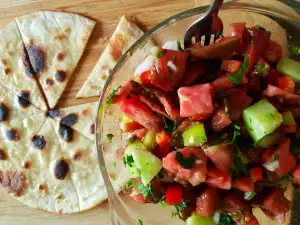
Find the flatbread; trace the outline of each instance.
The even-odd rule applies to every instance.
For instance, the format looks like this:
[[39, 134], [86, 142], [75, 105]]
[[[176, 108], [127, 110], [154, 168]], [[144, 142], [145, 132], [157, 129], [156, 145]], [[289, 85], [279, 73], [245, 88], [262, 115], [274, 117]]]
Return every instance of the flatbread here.
[[61, 150], [64, 154], [68, 156], [70, 164], [70, 170], [72, 179], [78, 194], [79, 203], [80, 211], [86, 210], [92, 208], [106, 200], [107, 196], [106, 187], [101, 174], [97, 158], [97, 152], [95, 142], [74, 131], [72, 136], [72, 140], [68, 142], [61, 136], [61, 126], [59, 122], [53, 119], [54, 126], [56, 131], [58, 135], [59, 142], [61, 146]]
[[0, 86], [0, 123], [5, 121], [9, 121], [15, 119], [21, 119], [29, 116], [34, 114], [43, 113], [40, 109], [33, 105], [26, 99], [19, 96], [5, 87], [1, 85]]
[[77, 98], [82, 98], [86, 97], [99, 96], [103, 89], [105, 83], [110, 73], [117, 63], [123, 54], [136, 42], [138, 38], [142, 36], [144, 33], [139, 27], [130, 21], [124, 16], [123, 16], [120, 21], [108, 44], [97, 63], [95, 67], [82, 87], [76, 97]]
[[[80, 211], [76, 188], [73, 183], [70, 171], [65, 171], [62, 162], [69, 164], [69, 159], [62, 153], [59, 142], [54, 129], [51, 119], [47, 119], [45, 124], [35, 138], [44, 141], [36, 142], [36, 145], [32, 144], [22, 163], [21, 171], [26, 176], [26, 188], [21, 196], [16, 199], [29, 207], [53, 213], [58, 213], [63, 214], [76, 212]], [[60, 169], [60, 173], [56, 173], [54, 172]]]
[[21, 33], [32, 67], [35, 72], [47, 99], [50, 108], [54, 108], [63, 92], [81, 57], [95, 25], [95, 21], [92, 20], [79, 15], [61, 12], [40, 11], [16, 18], [17, 23]]
[[6, 87], [12, 91], [16, 94], [22, 95], [27, 97], [30, 102], [35, 105], [39, 108], [43, 110], [47, 109], [46, 105], [41, 93], [34, 75], [31, 72], [30, 65], [26, 59], [26, 51], [24, 51], [24, 45], [17, 25], [15, 21], [13, 21], [3, 28], [0, 32], [0, 84]]
[[49, 116], [51, 116], [64, 124], [69, 126], [84, 136], [87, 137], [92, 140], [95, 140], [95, 121], [97, 114], [97, 107], [98, 103], [96, 102], [92, 102], [94, 103], [89, 103], [68, 107], [59, 109], [55, 109], [49, 112]]

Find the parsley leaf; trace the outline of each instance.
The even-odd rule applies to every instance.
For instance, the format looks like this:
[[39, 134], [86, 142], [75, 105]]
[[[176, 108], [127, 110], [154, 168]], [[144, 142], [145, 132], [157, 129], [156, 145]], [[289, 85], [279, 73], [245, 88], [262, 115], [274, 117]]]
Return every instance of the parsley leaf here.
[[115, 168], [117, 164], [115, 160], [113, 163], [113, 164]]
[[152, 191], [152, 186], [150, 182], [147, 186], [145, 186], [141, 183], [136, 186], [138, 193], [142, 194], [145, 197], [149, 195], [153, 196], [154, 198], [154, 195]]
[[291, 53], [296, 55], [300, 55], [300, 48], [296, 46], [293, 46], [289, 48], [289, 49]]
[[107, 139], [108, 139], [109, 143], [112, 143], [112, 140], [114, 136], [114, 135], [110, 133], [106, 135]]
[[128, 189], [134, 186], [135, 182], [135, 181], [136, 180], [132, 179], [130, 180], [126, 183], [125, 187]]
[[126, 157], [125, 155], [125, 160], [126, 164], [130, 167], [134, 167], [133, 166], [132, 164], [134, 163], [134, 160], [132, 156], [131, 155], [127, 155]]
[[165, 120], [164, 118], [164, 128], [167, 134], [172, 134], [177, 128], [176, 124], [171, 120], [166, 118]]
[[260, 25], [255, 25], [254, 28], [256, 28], [260, 30], [266, 31], [266, 29]]
[[177, 47], [179, 51], [183, 51], [183, 48], [182, 48], [180, 40], [177, 40]]
[[215, 37], [215, 38], [219, 38], [224, 37], [222, 32], [216, 32]]
[[298, 146], [298, 142], [294, 140], [291, 140], [290, 149], [290, 150], [292, 153], [292, 154], [296, 156], [300, 154], [299, 147]]
[[119, 90], [122, 86], [121, 85], [119, 86], [115, 89], [108, 95], [106, 103], [106, 107], [108, 107], [113, 103], [113, 99], [116, 94], [117, 94]]
[[197, 159], [193, 156], [185, 158], [184, 157], [182, 154], [183, 153], [177, 152], [176, 153], [176, 159], [182, 167], [186, 169], [190, 169], [194, 167], [194, 163], [196, 160]]
[[228, 133], [217, 133], [216, 136], [215, 140], [213, 141], [212, 145], [216, 145], [219, 144], [219, 143], [227, 138], [228, 138], [229, 134], [228, 136]]
[[266, 67], [261, 64], [258, 64], [256, 67], [257, 72], [259, 76], [263, 76], [267, 70]]
[[138, 223], [139, 225], [143, 225], [143, 221], [140, 219], [138, 219]]
[[180, 219], [184, 220], [183, 216], [182, 218], [182, 213], [184, 212], [187, 207], [188, 206], [186, 201], [182, 201], [181, 204], [179, 204], [175, 205], [175, 207], [176, 211], [174, 212], [172, 212], [172, 217], [176, 217], [177, 215]]
[[242, 82], [243, 76], [244, 76], [249, 65], [249, 59], [250, 58], [246, 57], [241, 67], [237, 72], [232, 75], [228, 77], [229, 80], [236, 84], [241, 84]]
[[274, 160], [279, 160], [279, 155], [278, 154], [274, 154], [274, 158], [273, 156]]
[[220, 217], [218, 225], [235, 225], [235, 223], [230, 216], [223, 213], [220, 215]]

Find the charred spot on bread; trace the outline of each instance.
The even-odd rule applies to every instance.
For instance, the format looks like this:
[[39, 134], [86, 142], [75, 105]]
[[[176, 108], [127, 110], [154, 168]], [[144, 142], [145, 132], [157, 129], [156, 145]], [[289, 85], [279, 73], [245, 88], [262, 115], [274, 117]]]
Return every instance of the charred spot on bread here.
[[4, 103], [0, 102], [0, 122], [7, 120], [9, 112], [9, 109]]
[[32, 67], [30, 63], [30, 60], [25, 47], [23, 47], [22, 54], [22, 62], [25, 69], [25, 74], [26, 72], [27, 77], [32, 78], [35, 76], [35, 72]]
[[78, 117], [75, 113], [71, 113], [61, 119], [61, 123], [66, 125], [68, 126], [72, 126], [78, 121]]
[[8, 65], [7, 64], [7, 60], [3, 59], [1, 61], [4, 66]]
[[120, 59], [123, 54], [122, 49], [123, 49], [124, 41], [124, 37], [121, 35], [117, 35], [112, 39], [110, 40], [109, 45], [111, 46], [110, 49], [110, 54], [116, 62], [117, 61]]
[[25, 169], [29, 169], [31, 167], [31, 163], [28, 161], [26, 161], [23, 166], [24, 166]]
[[28, 91], [23, 91], [19, 93], [18, 98], [18, 102], [21, 107], [26, 108], [30, 105], [30, 92]]
[[64, 124], [60, 123], [59, 129], [59, 133], [63, 140], [67, 142], [71, 142], [73, 139], [73, 129], [68, 126]]
[[46, 113], [46, 117], [54, 118], [59, 116], [60, 114], [60, 110], [58, 109], [51, 109], [53, 110], [48, 110]]
[[30, 62], [33, 70], [37, 75], [45, 69], [46, 65], [46, 56], [44, 50], [38, 46], [33, 43], [31, 43], [26, 47]]
[[47, 185], [41, 185], [43, 184], [39, 185], [39, 190], [43, 191], [45, 195], [48, 195], [49, 191]]
[[69, 171], [69, 166], [67, 161], [63, 159], [58, 160], [55, 164], [54, 169], [54, 174], [55, 178], [61, 180], [65, 179], [65, 178], [67, 175]]
[[92, 124], [89, 129], [89, 131], [91, 134], [95, 134], [95, 124]]
[[62, 70], [58, 70], [55, 74], [55, 77], [57, 81], [62, 82], [65, 80], [66, 76], [66, 72]]
[[7, 130], [5, 134], [8, 140], [13, 141], [19, 141], [20, 139], [20, 137], [17, 130], [15, 129], [11, 129]]
[[38, 135], [34, 135], [32, 138], [32, 143], [34, 147], [40, 150], [43, 150], [46, 145], [46, 142], [43, 136]]
[[0, 160], [7, 160], [8, 157], [6, 151], [5, 151], [2, 149], [0, 149]]
[[13, 171], [8, 171], [5, 173], [0, 172], [0, 184], [6, 189], [8, 193], [12, 194], [16, 197], [20, 197], [24, 191], [26, 179], [25, 175], [21, 172], [17, 170]]
[[54, 84], [54, 80], [50, 78], [47, 78], [46, 80], [46, 84], [50, 86], [52, 86]]
[[59, 61], [63, 61], [64, 59], [64, 55], [61, 51], [59, 54], [58, 52], [57, 59]]
[[6, 75], [9, 75], [11, 73], [11, 69], [9, 68], [5, 68], [4, 72], [5, 72]]
[[80, 161], [82, 157], [82, 152], [79, 150], [77, 150], [73, 156], [73, 159], [76, 161]]

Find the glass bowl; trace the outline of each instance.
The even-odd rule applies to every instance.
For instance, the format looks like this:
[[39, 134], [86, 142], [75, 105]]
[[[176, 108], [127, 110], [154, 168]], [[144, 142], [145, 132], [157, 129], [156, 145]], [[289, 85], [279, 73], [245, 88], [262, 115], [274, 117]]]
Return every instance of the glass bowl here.
[[[122, 159], [124, 150], [124, 145], [127, 135], [121, 132], [119, 125], [120, 119], [120, 112], [117, 106], [106, 107], [106, 101], [109, 94], [126, 80], [133, 76], [135, 69], [142, 60], [149, 54], [152, 42], [161, 45], [168, 40], [182, 40], [186, 29], [209, 8], [205, 6], [186, 11], [176, 15], [164, 21], [149, 31], [143, 36], [125, 53], [111, 73], [106, 84], [100, 99], [97, 120], [97, 134], [98, 157], [104, 180], [106, 182], [109, 199], [111, 215], [111, 223], [114, 225], [128, 225], [139, 224], [138, 221], [143, 221], [143, 225], [178, 225], [186, 223], [176, 218], [172, 218], [172, 213], [175, 207], [163, 207], [159, 204], [140, 204], [133, 201], [130, 196], [130, 190], [128, 191], [124, 188], [124, 184], [130, 179], [129, 173], [124, 164]], [[235, 1], [224, 4], [219, 15], [223, 19], [225, 35], [229, 24], [235, 22], [247, 22], [247, 26], [253, 26], [260, 22], [257, 18], [269, 17], [274, 20], [286, 30], [287, 36], [286, 42], [290, 45], [296, 45], [299, 39], [300, 29], [300, 20], [298, 14], [290, 10], [287, 6], [282, 3], [275, 1], [260, 0], [251, 2], [243, 0], [244, 1]], [[258, 217], [262, 225], [272, 223], [261, 214]], [[112, 143], [109, 143], [106, 136], [109, 132], [114, 135]], [[292, 216], [296, 224], [300, 224], [296, 214]], [[265, 28], [273, 33], [278, 31], [272, 30], [275, 26]], [[297, 56], [295, 60], [300, 60]]]

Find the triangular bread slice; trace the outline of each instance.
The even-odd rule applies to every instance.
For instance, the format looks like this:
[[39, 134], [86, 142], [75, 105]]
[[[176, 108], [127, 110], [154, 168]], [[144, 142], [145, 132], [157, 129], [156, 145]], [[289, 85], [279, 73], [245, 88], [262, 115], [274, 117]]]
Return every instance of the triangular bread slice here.
[[71, 127], [78, 132], [84, 136], [87, 137], [92, 140], [95, 140], [95, 121], [97, 114], [97, 107], [98, 103], [96, 102], [91, 102], [93, 103], [88, 103], [69, 107], [51, 110], [48, 113], [49, 116], [54, 118], [64, 124]]
[[27, 205], [27, 206], [48, 212], [61, 214], [72, 213], [80, 211], [79, 206], [77, 191], [73, 183], [69, 167], [70, 160], [64, 156], [61, 150], [59, 141], [56, 135], [51, 119], [48, 118], [39, 133], [35, 136], [35, 140], [32, 144], [22, 163], [21, 171], [26, 176], [26, 188], [23, 193], [24, 194], [16, 199]]
[[95, 67], [82, 87], [76, 97], [77, 98], [82, 98], [86, 97], [99, 96], [101, 93], [108, 77], [110, 73], [117, 63], [123, 54], [136, 42], [138, 38], [142, 36], [144, 33], [137, 25], [130, 21], [124, 16], [121, 19], [108, 44], [98, 61]]
[[43, 110], [47, 109], [45, 102], [34, 75], [32, 73], [30, 65], [27, 60], [26, 53], [22, 39], [16, 22], [14, 21], [3, 28], [0, 32], [0, 84], [6, 87], [15, 93], [27, 97], [30, 102], [35, 105], [39, 108]]
[[[77, 190], [79, 201], [80, 211], [83, 211], [92, 208], [101, 203], [105, 201], [107, 197], [106, 187], [102, 177], [98, 163], [97, 156], [97, 152], [95, 142], [85, 137], [77, 132], [66, 126], [62, 126], [58, 121], [52, 120], [56, 130], [63, 154], [68, 155], [69, 160], [70, 164], [70, 170], [73, 182]], [[67, 142], [66, 137], [69, 137]]]
[[16, 119], [21, 119], [29, 116], [34, 114], [43, 113], [40, 109], [33, 105], [26, 99], [21, 96], [16, 95], [15, 93], [11, 91], [7, 88], [1, 85], [0, 86], [0, 123], [6, 121], [8, 121]]
[[54, 108], [63, 92], [81, 57], [83, 53], [95, 25], [95, 21], [76, 14], [62, 12], [44, 11], [40, 11], [16, 18], [17, 23], [21, 33], [32, 67], [35, 72], [47, 99], [50, 109]]

